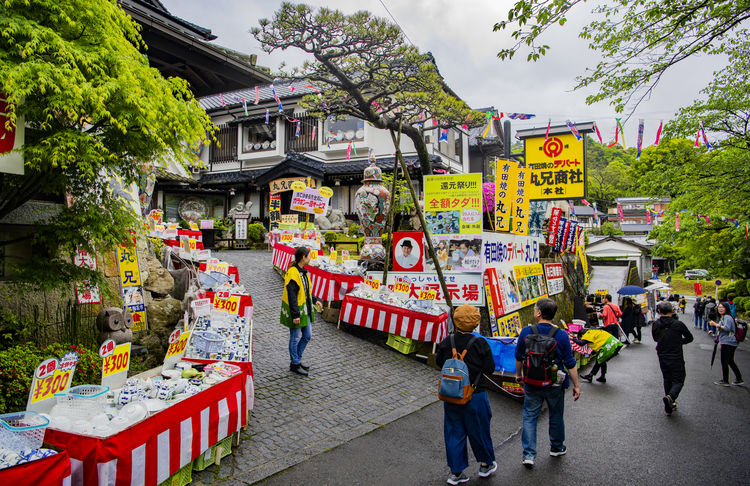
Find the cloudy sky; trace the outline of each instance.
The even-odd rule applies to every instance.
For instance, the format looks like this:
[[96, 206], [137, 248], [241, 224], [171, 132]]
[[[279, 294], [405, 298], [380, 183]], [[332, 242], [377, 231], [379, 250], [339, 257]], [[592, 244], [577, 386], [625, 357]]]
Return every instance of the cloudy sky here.
[[[450, 87], [473, 108], [492, 106], [501, 111], [532, 113], [538, 116], [529, 121], [514, 121], [513, 129], [545, 127], [549, 118], [553, 124], [561, 124], [570, 119], [576, 122], [596, 121], [605, 140], [614, 139], [615, 111], [605, 103], [587, 106], [584, 98], [593, 91], [572, 91], [576, 77], [595, 65], [598, 58], [578, 36], [581, 27], [589, 21], [591, 5], [585, 4], [575, 8], [564, 28], [557, 27], [546, 33], [543, 41], [552, 48], [541, 61], [528, 63], [524, 51], [511, 61], [500, 61], [496, 56], [498, 51], [513, 44], [509, 31], [493, 32], [493, 23], [505, 19], [514, 1], [510, 0], [364, 0], [351, 1], [337, 0], [306, 0], [308, 4], [336, 8], [348, 13], [364, 9], [378, 16], [389, 18], [386, 6], [407, 36], [421, 51], [431, 51], [436, 58], [438, 67]], [[218, 38], [214, 42], [241, 52], [258, 54], [258, 63], [276, 71], [282, 60], [290, 67], [301, 63], [303, 58], [299, 53], [290, 51], [265, 54], [248, 31], [257, 25], [260, 18], [271, 18], [281, 0], [161, 0], [172, 14], [211, 29]], [[707, 83], [720, 60], [709, 58], [688, 60], [667, 73], [649, 100], [642, 103], [625, 127], [626, 143], [635, 146], [638, 118], [645, 119], [644, 147], [652, 144], [660, 120], [669, 120], [680, 106], [689, 105]]]

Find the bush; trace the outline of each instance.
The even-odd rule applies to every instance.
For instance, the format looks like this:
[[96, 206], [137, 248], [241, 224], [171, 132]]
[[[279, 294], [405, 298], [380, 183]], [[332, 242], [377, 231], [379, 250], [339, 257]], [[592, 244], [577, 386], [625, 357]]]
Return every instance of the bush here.
[[360, 226], [357, 224], [351, 224], [348, 229], [346, 234], [350, 237], [358, 237], [359, 235], [360, 230]]
[[726, 288], [728, 293], [731, 292], [736, 292], [736, 286], [737, 282], [734, 282], [727, 284]]
[[750, 295], [748, 291], [747, 282], [749, 281], [745, 280], [740, 280], [735, 283], [735, 289], [738, 296], [746, 296]]
[[734, 301], [736, 311], [738, 314], [744, 310], [745, 308], [745, 303], [749, 300], [747, 299], [749, 298], [740, 296], [741, 297], [737, 297]]
[[736, 299], [737, 295], [735, 292], [727, 292], [727, 300], [733, 301]]
[[255, 243], [259, 243], [263, 241], [263, 236], [265, 231], [265, 227], [262, 224], [256, 223], [254, 224], [249, 224], [247, 230], [248, 238]]
[[324, 234], [324, 238], [326, 242], [337, 241], [339, 234], [335, 232], [327, 232]]
[[0, 413], [25, 410], [34, 373], [37, 365], [46, 359], [52, 357], [59, 358], [68, 351], [79, 353], [79, 362], [76, 368], [71, 386], [75, 386], [83, 384], [96, 384], [100, 382], [102, 361], [96, 352], [83, 348], [77, 345], [69, 345], [54, 344], [41, 349], [30, 343], [26, 343], [0, 351]]
[[725, 288], [720, 288], [718, 291], [718, 296], [719, 300], [726, 300], [727, 298], [727, 292], [728, 294], [727, 288], [723, 287]]

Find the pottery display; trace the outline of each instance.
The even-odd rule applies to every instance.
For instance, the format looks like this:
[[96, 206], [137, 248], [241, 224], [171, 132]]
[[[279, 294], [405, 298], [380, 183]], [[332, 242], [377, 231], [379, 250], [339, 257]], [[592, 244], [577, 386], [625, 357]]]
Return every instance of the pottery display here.
[[382, 170], [375, 165], [375, 159], [371, 158], [370, 164], [364, 171], [363, 186], [359, 188], [355, 194], [355, 211], [359, 219], [361, 228], [365, 235], [364, 244], [360, 252], [360, 260], [384, 260], [386, 252], [382, 244], [382, 234], [386, 225], [388, 212], [390, 205], [390, 191], [382, 185]]

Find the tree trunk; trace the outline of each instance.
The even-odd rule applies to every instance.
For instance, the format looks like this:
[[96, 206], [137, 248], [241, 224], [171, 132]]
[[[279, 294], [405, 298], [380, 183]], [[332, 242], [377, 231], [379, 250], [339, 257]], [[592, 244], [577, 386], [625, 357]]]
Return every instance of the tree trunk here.
[[420, 165], [422, 175], [433, 175], [433, 171], [431, 165], [430, 157], [424, 138], [422, 131], [415, 127], [409, 126], [402, 128], [402, 132], [411, 139], [415, 147]]

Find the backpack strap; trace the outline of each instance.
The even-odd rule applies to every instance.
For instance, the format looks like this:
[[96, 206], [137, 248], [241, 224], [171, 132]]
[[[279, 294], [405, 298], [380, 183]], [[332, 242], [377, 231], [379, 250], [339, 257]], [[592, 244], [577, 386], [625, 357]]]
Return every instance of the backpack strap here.
[[533, 325], [531, 325], [531, 332], [534, 334], [539, 334], [538, 326], [535, 324]]
[[558, 330], [559, 329], [555, 326], [551, 324], [550, 325], [550, 331], [546, 334], [550, 337], [552, 337], [554, 338]]
[[454, 334], [450, 334], [450, 340], [452, 351], [452, 357], [453, 359], [457, 359], [458, 357], [455, 344]]

